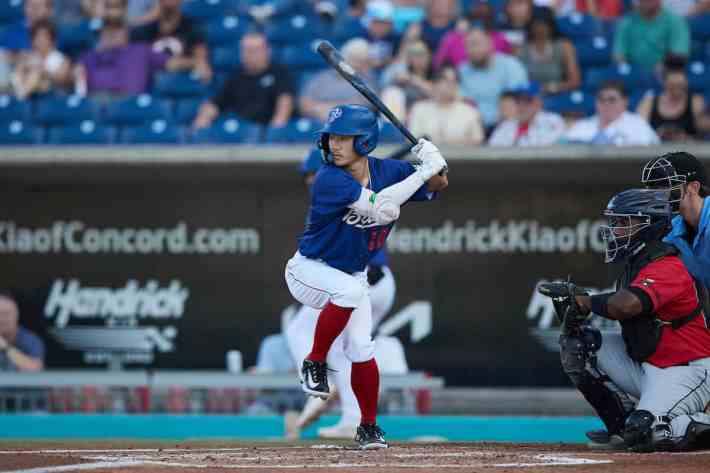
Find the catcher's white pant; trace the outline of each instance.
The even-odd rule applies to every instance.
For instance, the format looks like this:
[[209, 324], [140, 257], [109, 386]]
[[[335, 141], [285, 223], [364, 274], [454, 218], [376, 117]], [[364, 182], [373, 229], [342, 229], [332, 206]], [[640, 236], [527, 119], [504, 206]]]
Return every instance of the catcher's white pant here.
[[671, 427], [673, 439], [678, 441], [684, 437], [688, 426], [691, 420], [710, 425], [710, 417], [703, 412], [710, 401], [710, 358], [704, 358], [691, 362], [686, 366], [676, 366], [663, 369], [647, 363], [640, 363], [633, 360], [627, 354], [625, 344], [620, 333], [604, 333], [601, 347], [597, 354], [599, 369], [608, 375], [614, 384], [628, 395], [638, 399], [636, 409], [649, 411], [656, 416], [667, 416], [671, 418]]
[[341, 307], [354, 309], [342, 334], [345, 355], [351, 362], [364, 362], [374, 358], [374, 343], [372, 339], [372, 311], [369, 293], [369, 286], [365, 272], [359, 272], [351, 275], [330, 266], [321, 261], [306, 258], [298, 252], [287, 263], [285, 270], [286, 283], [293, 297], [303, 305], [320, 310], [329, 302]]

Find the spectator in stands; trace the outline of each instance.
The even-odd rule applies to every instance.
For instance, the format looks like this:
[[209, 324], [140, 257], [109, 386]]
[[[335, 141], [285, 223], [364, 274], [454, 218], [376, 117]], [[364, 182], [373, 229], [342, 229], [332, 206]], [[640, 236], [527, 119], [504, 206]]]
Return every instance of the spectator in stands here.
[[563, 142], [621, 146], [632, 145], [649, 145], [658, 144], [660, 140], [647, 121], [637, 114], [627, 111], [628, 103], [628, 95], [622, 82], [610, 81], [603, 84], [596, 93], [596, 115], [576, 122], [562, 138]]
[[488, 142], [489, 146], [521, 146], [521, 147], [550, 145], [556, 143], [564, 134], [566, 127], [564, 120], [559, 114], [543, 111], [543, 105], [540, 95], [541, 91], [538, 83], [532, 82], [527, 85], [516, 90], [515, 93], [517, 105], [517, 118], [504, 121], [495, 128]]
[[426, 43], [430, 51], [436, 51], [441, 41], [446, 34], [455, 28], [457, 19], [460, 16], [458, 0], [430, 0], [427, 5], [426, 16], [424, 20], [418, 23], [411, 24], [406, 33], [407, 38], [420, 39]]
[[646, 94], [637, 107], [638, 114], [648, 121], [652, 127], [663, 141], [685, 141], [697, 139], [710, 132], [710, 118], [706, 112], [706, 106], [703, 96], [699, 94], [691, 94], [688, 85], [688, 80], [685, 68], [685, 62], [671, 57], [665, 60], [663, 76], [663, 89], [660, 94], [656, 95], [652, 92]]
[[[498, 118], [497, 125], [507, 120], [517, 120], [518, 116], [517, 93], [513, 90], [504, 90], [500, 96], [498, 106]], [[493, 129], [490, 130], [492, 133]]]
[[12, 65], [10, 57], [8, 53], [0, 48], [0, 94], [6, 94], [12, 91]]
[[159, 18], [160, 6], [157, 0], [128, 0], [127, 13], [127, 21], [129, 25], [136, 26], [147, 24], [157, 20]]
[[110, 99], [145, 93], [148, 89], [154, 73], [168, 66], [169, 55], [153, 51], [149, 44], [129, 42], [129, 31], [125, 23], [126, 0], [106, 0], [106, 9], [98, 44], [93, 51], [84, 54], [80, 59], [76, 74], [77, 78], [76, 89], [79, 94], [90, 94], [99, 99]]
[[684, 17], [691, 17], [697, 15], [708, 13], [710, 12], [710, 0], [662, 0], [663, 6], [665, 8], [672, 12]]
[[527, 30], [527, 42], [519, 49], [518, 56], [528, 72], [530, 79], [539, 83], [544, 93], [552, 94], [574, 90], [580, 86], [581, 80], [581, 75], [574, 46], [567, 39], [555, 38], [556, 32], [555, 20], [549, 17], [533, 17], [528, 25]]
[[55, 42], [56, 38], [54, 26], [47, 20], [42, 20], [34, 23], [31, 30], [32, 50], [21, 52], [13, 76], [13, 85], [16, 96], [20, 99], [24, 99], [32, 95], [46, 93], [53, 90], [62, 89], [69, 86], [72, 81], [72, 75], [70, 62], [63, 54], [56, 49]]
[[433, 82], [433, 98], [419, 101], [413, 105], [408, 121], [411, 132], [417, 137], [426, 136], [434, 142], [441, 144], [452, 144], [479, 145], [483, 141], [484, 133], [480, 114], [477, 109], [462, 99], [459, 93], [459, 83], [455, 68], [448, 66], [441, 69], [435, 74]]
[[[345, 80], [334, 69], [330, 68], [315, 75], [305, 84], [300, 97], [300, 111], [302, 115], [325, 122], [330, 110], [337, 105], [347, 103], [368, 105], [367, 101]], [[345, 59], [370, 86], [373, 90], [378, 91], [376, 80], [369, 63], [369, 43], [363, 38], [354, 38], [345, 43], [341, 51]]]
[[332, 37], [342, 40], [347, 40], [356, 37], [365, 37], [367, 33], [363, 23], [363, 19], [365, 12], [365, 7], [368, 0], [348, 0], [348, 9], [344, 15], [339, 15], [336, 19], [332, 32]]
[[613, 52], [615, 61], [622, 63], [629, 63], [650, 70], [661, 64], [664, 58], [670, 54], [688, 57], [690, 50], [690, 37], [688, 25], [684, 18], [663, 8], [660, 0], [638, 0], [636, 11], [626, 14], [620, 21], [615, 32]]
[[402, 34], [408, 29], [410, 25], [424, 20], [426, 13], [423, 0], [392, 0], [395, 7], [393, 20], [394, 22], [395, 33]]
[[517, 58], [509, 55], [495, 52], [490, 35], [484, 30], [480, 28], [473, 28], [467, 37], [467, 45], [469, 53], [470, 61], [458, 67], [461, 83], [461, 92], [464, 97], [474, 101], [482, 115], [484, 124], [487, 129], [493, 127], [498, 119], [498, 103], [501, 92], [507, 89], [514, 89], [528, 83], [528, 76], [524, 67]]
[[0, 47], [13, 52], [30, 49], [32, 45], [30, 30], [36, 22], [50, 19], [53, 12], [53, 7], [52, 0], [24, 0], [24, 20], [18, 23], [12, 24], [6, 27], [0, 36]]
[[456, 67], [469, 60], [466, 47], [466, 37], [472, 26], [483, 27], [489, 34], [496, 52], [511, 53], [512, 49], [504, 34], [499, 31], [494, 30], [495, 9], [488, 3], [473, 3], [466, 17], [457, 21], [456, 26], [445, 34], [440, 43], [433, 60], [433, 65], [436, 70], [446, 64]]
[[603, 20], [614, 20], [623, 14], [624, 10], [624, 0], [575, 0], [574, 3], [576, 12], [588, 14]]
[[171, 58], [169, 70], [193, 70], [203, 83], [210, 83], [212, 76], [212, 71], [209, 61], [208, 49], [202, 27], [198, 22], [183, 15], [181, 11], [182, 0], [158, 0], [158, 16], [157, 20], [135, 28], [131, 32], [131, 41], [151, 43], [154, 51], [170, 54]]
[[504, 9], [504, 15], [497, 28], [504, 33], [507, 40], [515, 51], [524, 44], [529, 23], [532, 21], [533, 17], [544, 17], [551, 18], [554, 22], [554, 13], [550, 8], [534, 5], [532, 0], [507, 0]]
[[44, 367], [45, 348], [41, 339], [35, 334], [19, 325], [19, 309], [16, 301], [10, 293], [5, 291], [0, 291], [0, 371], [10, 371], [33, 372], [41, 371]]
[[368, 3], [366, 9], [363, 21], [366, 28], [366, 38], [370, 43], [370, 53], [371, 65], [377, 69], [384, 67], [389, 63], [398, 51], [400, 40], [400, 36], [394, 32], [393, 23], [394, 8], [392, 4], [389, 0], [376, 0]]
[[239, 69], [233, 72], [216, 96], [202, 104], [192, 125], [193, 129], [203, 128], [210, 125], [220, 113], [234, 112], [241, 118], [265, 125], [276, 127], [284, 126], [293, 115], [295, 90], [291, 76], [284, 67], [273, 64], [271, 60], [271, 50], [265, 35], [260, 32], [249, 32], [240, 39], [240, 51], [241, 65]]
[[393, 63], [383, 72], [381, 80], [382, 99], [399, 119], [404, 119], [411, 105], [418, 100], [429, 98], [432, 93], [432, 80], [431, 54], [424, 42], [416, 41], [404, 47], [404, 60]]

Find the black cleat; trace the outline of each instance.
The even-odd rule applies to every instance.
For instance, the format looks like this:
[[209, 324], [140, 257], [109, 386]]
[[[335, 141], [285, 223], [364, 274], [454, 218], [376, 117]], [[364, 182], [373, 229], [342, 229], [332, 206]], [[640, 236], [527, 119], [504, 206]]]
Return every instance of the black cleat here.
[[302, 390], [306, 393], [313, 396], [324, 398], [328, 398], [330, 393], [327, 376], [327, 364], [323, 362], [313, 361], [307, 359], [302, 363], [301, 374], [301, 378]]
[[357, 429], [355, 440], [359, 445], [360, 449], [379, 449], [388, 448], [388, 445], [384, 437], [384, 432], [380, 427], [375, 424], [360, 424]]
[[595, 450], [623, 451], [627, 449], [623, 438], [620, 434], [611, 434], [605, 430], [596, 430], [594, 431], [589, 431], [585, 434], [589, 440], [587, 444], [588, 448]]

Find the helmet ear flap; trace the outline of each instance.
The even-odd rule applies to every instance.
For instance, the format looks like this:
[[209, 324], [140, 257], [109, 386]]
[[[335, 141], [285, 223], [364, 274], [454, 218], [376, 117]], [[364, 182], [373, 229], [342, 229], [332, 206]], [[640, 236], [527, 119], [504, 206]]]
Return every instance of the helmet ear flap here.
[[329, 145], [329, 133], [321, 133], [320, 137], [318, 138], [316, 143], [319, 150], [321, 150], [321, 158], [324, 163], [332, 163], [332, 156], [330, 152]]

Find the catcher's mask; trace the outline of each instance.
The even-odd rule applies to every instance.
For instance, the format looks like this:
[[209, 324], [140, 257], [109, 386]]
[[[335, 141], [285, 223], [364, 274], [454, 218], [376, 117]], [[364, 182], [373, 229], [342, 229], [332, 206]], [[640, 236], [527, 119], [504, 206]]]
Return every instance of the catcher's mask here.
[[637, 254], [648, 242], [661, 239], [669, 229], [672, 216], [671, 206], [669, 202], [667, 190], [643, 189], [630, 189], [615, 195], [609, 202], [603, 214], [607, 219], [608, 225], [601, 227], [601, 235], [605, 245], [605, 263], [622, 261], [633, 255]]
[[678, 213], [680, 202], [683, 196], [683, 187], [687, 181], [686, 175], [679, 174], [673, 165], [664, 155], [653, 159], [646, 163], [642, 170], [641, 183], [648, 189], [661, 189], [669, 191], [669, 201], [673, 213]]

